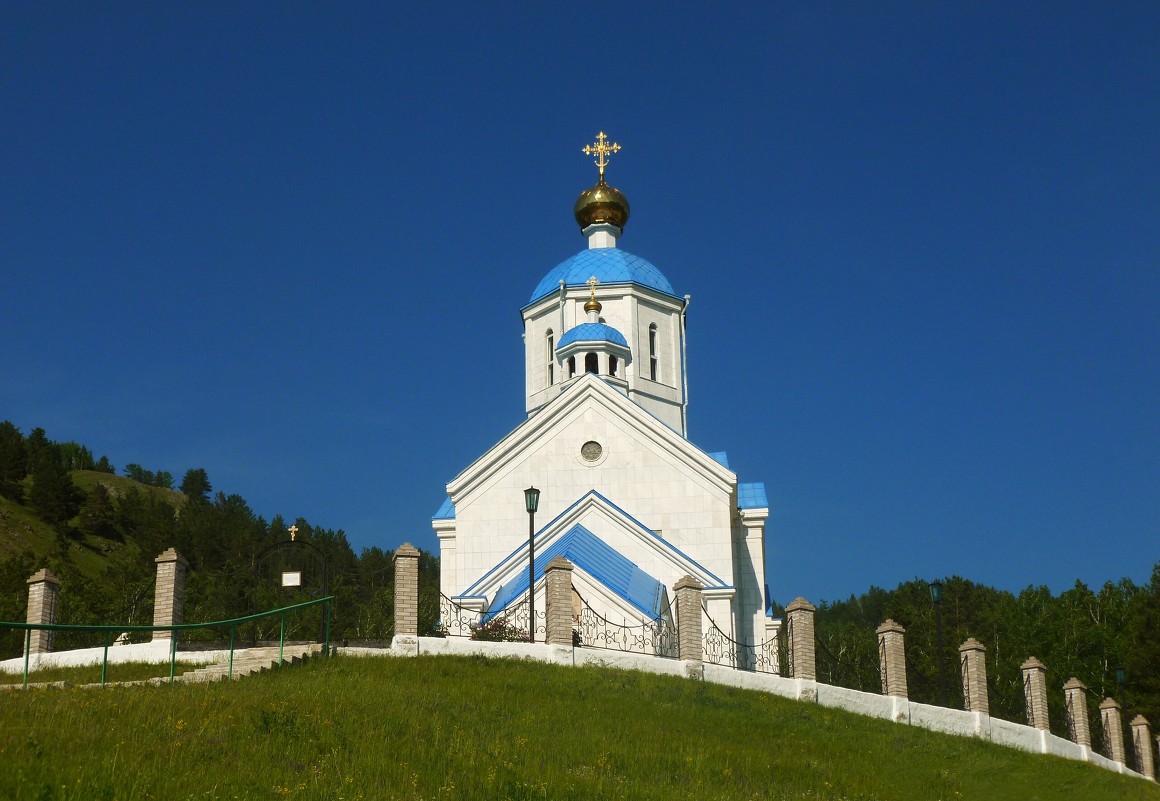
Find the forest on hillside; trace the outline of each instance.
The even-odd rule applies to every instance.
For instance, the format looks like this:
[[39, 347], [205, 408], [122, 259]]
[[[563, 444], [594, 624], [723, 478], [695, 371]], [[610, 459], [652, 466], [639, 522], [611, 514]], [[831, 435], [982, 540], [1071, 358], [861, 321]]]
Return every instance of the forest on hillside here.
[[[25, 437], [11, 422], [0, 422], [0, 620], [24, 620], [28, 576], [45, 566], [61, 580], [57, 620], [61, 623], [151, 625], [157, 555], [172, 547], [189, 561], [184, 617], [187, 622], [222, 620], [310, 599], [321, 594], [322, 559], [326, 561], [328, 592], [336, 596], [332, 632], [335, 639], [389, 640], [393, 633], [393, 552], [373, 546], [355, 554], [343, 531], [317, 526], [302, 518], [288, 522], [278, 515], [268, 521], [254, 513], [241, 495], [215, 492], [205, 469], [191, 467], [176, 486], [171, 472], [127, 464], [118, 476], [106, 456], [95, 459], [87, 447], [72, 442], [54, 443], [39, 427]], [[420, 554], [423, 617], [433, 625], [438, 615], [438, 561], [429, 553]], [[289, 591], [273, 585], [270, 575], [284, 566], [303, 570], [303, 586]], [[296, 527], [295, 540], [316, 546], [305, 554], [276, 552], [274, 560], [260, 558], [274, 546], [290, 541], [290, 526]], [[0, 644], [5, 658], [21, 652], [20, 636], [11, 634]], [[70, 644], [68, 635], [57, 642]]]
[[[1068, 719], [1062, 686], [1074, 676], [1088, 687], [1089, 718], [1096, 727], [1094, 742], [1100, 743], [1097, 706], [1106, 696], [1115, 698], [1123, 704], [1125, 725], [1139, 713], [1152, 722], [1160, 721], [1160, 573], [1158, 561], [1147, 584], [1140, 586], [1126, 579], [1093, 589], [1080, 582], [1056, 595], [1044, 586], [1029, 586], [1017, 594], [995, 589], [955, 576], [941, 581], [941, 598], [936, 608], [928, 581], [907, 581], [891, 591], [876, 587], [844, 601], [819, 604], [816, 618], [818, 680], [871, 692], [880, 692], [879, 647], [875, 629], [888, 618], [904, 625], [910, 699], [940, 705], [963, 708], [959, 645], [972, 636], [985, 646], [991, 715], [1018, 722], [1026, 721], [1022, 665], [1032, 655], [1046, 664], [1051, 730], [1060, 736], [1068, 737]], [[942, 631], [941, 677], [938, 642], [939, 623]]]
[[[151, 624], [156, 556], [171, 546], [190, 561], [184, 620], [194, 622], [226, 619], [318, 596], [321, 583], [309, 580], [293, 591], [271, 587], [267, 554], [290, 539], [289, 527], [328, 563], [328, 592], [335, 595], [334, 639], [385, 641], [393, 635], [393, 553], [373, 546], [355, 554], [342, 530], [327, 529], [300, 518], [289, 523], [278, 516], [268, 521], [255, 514], [242, 496], [215, 491], [204, 468], [189, 468], [178, 483], [170, 472], [128, 463], [118, 475], [108, 459], [75, 442], [53, 442], [39, 427], [25, 436], [9, 421], [0, 423], [0, 620], [24, 620], [28, 575], [45, 566], [61, 579], [58, 619], [61, 623]], [[971, 636], [985, 644], [992, 714], [1014, 721], [1024, 720], [1021, 663], [1033, 655], [1048, 665], [1052, 729], [1066, 736], [1062, 686], [1073, 675], [1089, 687], [1090, 708], [1109, 695], [1124, 703], [1127, 721], [1139, 713], [1160, 724], [1160, 561], [1147, 584], [1140, 586], [1125, 578], [1094, 590], [1081, 583], [1056, 596], [1048, 588], [1031, 586], [1016, 595], [953, 576], [942, 582], [941, 602], [935, 607], [927, 581], [909, 581], [890, 591], [876, 587], [844, 601], [820, 603], [817, 613], [818, 679], [865, 691], [880, 692], [876, 627], [889, 617], [905, 627], [910, 698], [927, 703], [941, 703], [962, 707], [958, 645]], [[423, 552], [420, 561], [420, 625], [433, 634], [438, 620], [438, 559]], [[21, 637], [11, 634], [0, 642], [1, 657], [20, 653]], [[941, 623], [943, 644], [940, 679], [937, 623]], [[308, 561], [300, 566], [308, 577], [318, 566]]]

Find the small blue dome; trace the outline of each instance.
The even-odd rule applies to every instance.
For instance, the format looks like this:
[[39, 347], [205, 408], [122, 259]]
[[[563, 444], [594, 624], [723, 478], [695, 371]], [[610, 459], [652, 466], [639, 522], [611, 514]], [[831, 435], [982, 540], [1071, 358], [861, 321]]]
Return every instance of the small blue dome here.
[[582, 251], [563, 262], [548, 273], [539, 283], [532, 294], [529, 304], [559, 290], [559, 281], [564, 280], [567, 286], [583, 286], [592, 275], [602, 284], [634, 283], [677, 298], [673, 287], [660, 271], [647, 260], [616, 248], [595, 248]]
[[567, 331], [560, 339], [556, 347], [561, 348], [574, 342], [609, 342], [628, 348], [628, 343], [624, 336], [616, 329], [604, 323], [583, 323]]

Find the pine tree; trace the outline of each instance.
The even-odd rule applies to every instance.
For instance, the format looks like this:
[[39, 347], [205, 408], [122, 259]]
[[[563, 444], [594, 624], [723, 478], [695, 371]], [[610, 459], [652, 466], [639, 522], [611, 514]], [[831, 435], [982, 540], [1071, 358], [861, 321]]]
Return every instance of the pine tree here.
[[81, 507], [79, 514], [81, 531], [89, 535], [107, 538], [117, 537], [116, 518], [116, 512], [108, 491], [104, 484], [97, 483], [93, 490], [89, 493]]
[[50, 463], [61, 464], [56, 447], [47, 437], [43, 428], [37, 427], [30, 432], [24, 443], [27, 460], [27, 468], [29, 473], [36, 473]]
[[179, 491], [191, 501], [208, 502], [212, 491], [212, 486], [208, 478], [207, 472], [201, 468], [195, 468], [187, 471], [181, 483]]
[[19, 502], [23, 500], [24, 491], [20, 482], [27, 474], [27, 460], [25, 449], [24, 438], [19, 430], [10, 421], [2, 421], [0, 425], [0, 495]]
[[29, 500], [42, 519], [56, 527], [60, 531], [77, 513], [85, 495], [73, 484], [70, 473], [54, 460], [45, 460], [41, 468], [33, 474], [32, 485], [29, 494]]

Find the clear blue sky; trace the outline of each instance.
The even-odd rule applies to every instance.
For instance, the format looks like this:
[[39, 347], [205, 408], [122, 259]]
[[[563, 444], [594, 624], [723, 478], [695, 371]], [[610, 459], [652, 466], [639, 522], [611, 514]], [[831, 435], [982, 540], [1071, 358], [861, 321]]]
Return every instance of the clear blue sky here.
[[0, 3], [0, 419], [88, 444], [99, 455], [175, 474], [203, 466], [217, 490], [243, 495], [256, 511], [344, 529], [355, 546], [437, 545], [429, 524], [448, 480], [523, 419], [521, 306], [545, 272], [584, 246], [570, 207], [596, 173], [579, 148], [604, 129], [624, 147], [607, 173], [634, 208], [621, 246], [656, 263], [680, 294], [689, 293], [690, 437], [705, 450], [726, 450], [742, 480], [766, 482], [770, 500], [768, 579], [775, 598], [833, 599], [910, 579], [957, 574], [1006, 589], [1148, 577], [1160, 549], [1160, 3], [846, 3], [682, 4], [72, 3]]

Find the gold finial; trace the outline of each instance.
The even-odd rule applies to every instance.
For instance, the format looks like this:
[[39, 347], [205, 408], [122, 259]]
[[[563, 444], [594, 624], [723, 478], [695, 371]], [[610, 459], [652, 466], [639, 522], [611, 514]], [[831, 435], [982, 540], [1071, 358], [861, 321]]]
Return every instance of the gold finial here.
[[594, 311], [598, 313], [602, 310], [602, 305], [595, 299], [595, 288], [600, 282], [593, 274], [585, 283], [590, 289], [590, 298], [583, 307], [586, 312]]
[[622, 147], [617, 143], [608, 144], [605, 133], [602, 131], [598, 133], [596, 142], [585, 146], [581, 151], [587, 155], [595, 155], [595, 162], [599, 169], [599, 177], [601, 182], [603, 182], [604, 170], [608, 163], [608, 156], [619, 151]]
[[296, 535], [298, 528], [296, 525], [293, 525], [287, 529], [291, 536], [291, 541], [295, 541]]

